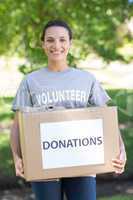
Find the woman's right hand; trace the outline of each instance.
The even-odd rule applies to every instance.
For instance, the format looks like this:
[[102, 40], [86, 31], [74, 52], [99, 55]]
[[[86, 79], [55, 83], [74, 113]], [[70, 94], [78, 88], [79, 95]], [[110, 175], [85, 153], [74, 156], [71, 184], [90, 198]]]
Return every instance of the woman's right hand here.
[[15, 161], [15, 168], [16, 176], [18, 176], [24, 178], [24, 173], [23, 162], [21, 158], [20, 157], [16, 157], [18, 158], [15, 158], [14, 163]]

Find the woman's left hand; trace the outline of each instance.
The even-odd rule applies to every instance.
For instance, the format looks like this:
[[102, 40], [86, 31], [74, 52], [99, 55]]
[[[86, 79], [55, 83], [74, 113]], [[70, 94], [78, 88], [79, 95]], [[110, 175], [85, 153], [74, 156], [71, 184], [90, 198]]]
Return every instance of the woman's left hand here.
[[115, 169], [115, 173], [118, 174], [122, 174], [123, 173], [125, 169], [126, 159], [126, 154], [124, 149], [123, 152], [122, 150], [120, 154], [117, 158], [113, 159], [112, 160], [112, 164]]

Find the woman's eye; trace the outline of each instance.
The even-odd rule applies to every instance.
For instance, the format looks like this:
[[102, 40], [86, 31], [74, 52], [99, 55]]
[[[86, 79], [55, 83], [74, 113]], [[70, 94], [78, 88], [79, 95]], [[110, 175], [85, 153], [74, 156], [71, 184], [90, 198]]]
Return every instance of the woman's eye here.
[[65, 42], [65, 39], [62, 39], [59, 41], [64, 42]]
[[48, 42], [52, 42], [54, 41], [50, 39], [48, 40], [46, 41]]

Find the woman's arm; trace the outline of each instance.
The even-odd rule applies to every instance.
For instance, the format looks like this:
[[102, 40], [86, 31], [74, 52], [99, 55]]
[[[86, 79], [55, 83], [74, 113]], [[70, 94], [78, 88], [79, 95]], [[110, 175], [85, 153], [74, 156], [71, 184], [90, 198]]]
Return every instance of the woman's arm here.
[[24, 178], [24, 173], [22, 160], [21, 153], [20, 144], [19, 135], [19, 131], [18, 116], [18, 112], [15, 113], [15, 118], [13, 124], [11, 128], [11, 133], [10, 140], [12, 152], [15, 166], [16, 176], [19, 176]]
[[[118, 129], [119, 135], [119, 144], [120, 152], [118, 156], [117, 157], [112, 159], [112, 164], [115, 169], [115, 173], [120, 174], [124, 172], [125, 167], [127, 158], [126, 153], [125, 146], [122, 138], [121, 135], [120, 131]], [[105, 104], [104, 106], [106, 107], [107, 105]]]
[[120, 174], [124, 172], [124, 170], [127, 158], [126, 153], [126, 152], [123, 140], [121, 136], [120, 130], [119, 132], [119, 140], [120, 152], [118, 156], [116, 157], [118, 158], [112, 159], [112, 163], [116, 171], [115, 172], [115, 173]]

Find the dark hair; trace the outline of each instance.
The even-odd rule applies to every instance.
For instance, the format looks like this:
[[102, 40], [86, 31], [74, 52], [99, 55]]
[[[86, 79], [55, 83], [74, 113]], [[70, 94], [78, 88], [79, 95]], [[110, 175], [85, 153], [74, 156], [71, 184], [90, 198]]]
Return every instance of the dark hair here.
[[63, 27], [66, 29], [67, 29], [69, 36], [70, 41], [72, 38], [72, 32], [70, 28], [67, 23], [61, 20], [52, 20], [50, 21], [44, 26], [43, 31], [41, 37], [41, 41], [44, 41], [45, 33], [47, 28], [54, 26], [58, 26]]

